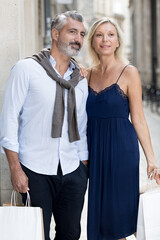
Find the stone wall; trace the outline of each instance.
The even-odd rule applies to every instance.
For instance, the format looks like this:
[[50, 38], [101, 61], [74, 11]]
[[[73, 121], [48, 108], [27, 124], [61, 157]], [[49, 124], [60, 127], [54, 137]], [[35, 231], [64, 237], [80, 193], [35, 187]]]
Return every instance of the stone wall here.
[[[43, 0], [1, 0], [0, 15], [0, 53], [1, 51], [0, 58], [0, 110], [2, 105], [4, 91], [11, 67], [16, 63], [16, 61], [27, 56], [29, 56], [43, 47], [44, 25], [44, 17]], [[10, 174], [7, 160], [2, 153], [0, 156], [0, 204], [4, 202], [10, 200], [10, 193], [12, 188], [10, 180]]]
[[[137, 67], [139, 71], [141, 76], [142, 84], [145, 85], [152, 84], [152, 42], [153, 38], [152, 34], [151, 11], [151, 1], [149, 0], [130, 0], [130, 12], [132, 27], [131, 39], [132, 43], [131, 42], [132, 50], [132, 63]], [[157, 87], [159, 87], [160, 89], [160, 40], [159, 42], [160, 34], [160, 29], [158, 24], [160, 21], [160, 1], [158, 0], [157, 1], [157, 21], [156, 19], [157, 27], [157, 52], [158, 60], [156, 74], [157, 72]]]

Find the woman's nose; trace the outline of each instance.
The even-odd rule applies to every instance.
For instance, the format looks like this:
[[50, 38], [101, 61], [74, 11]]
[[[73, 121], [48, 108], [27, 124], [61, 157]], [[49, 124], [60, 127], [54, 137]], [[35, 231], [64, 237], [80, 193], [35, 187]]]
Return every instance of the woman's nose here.
[[107, 41], [108, 40], [108, 36], [106, 35], [103, 36], [103, 41]]

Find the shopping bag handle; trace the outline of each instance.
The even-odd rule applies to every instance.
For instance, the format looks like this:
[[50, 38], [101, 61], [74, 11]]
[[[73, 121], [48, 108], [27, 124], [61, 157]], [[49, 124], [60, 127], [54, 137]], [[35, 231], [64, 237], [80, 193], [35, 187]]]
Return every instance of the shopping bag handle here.
[[13, 190], [11, 196], [11, 206], [16, 206], [17, 204], [17, 196], [16, 191]]
[[[14, 190], [13, 189], [11, 196], [11, 206], [17, 206], [17, 192]], [[25, 207], [26, 206], [30, 207], [31, 205], [30, 195], [28, 191], [26, 192], [27, 196], [26, 201]]]

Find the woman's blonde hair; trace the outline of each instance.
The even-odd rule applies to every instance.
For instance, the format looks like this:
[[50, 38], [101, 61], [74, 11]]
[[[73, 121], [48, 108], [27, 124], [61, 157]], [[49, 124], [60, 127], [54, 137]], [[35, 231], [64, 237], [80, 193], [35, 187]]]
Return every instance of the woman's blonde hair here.
[[89, 53], [91, 56], [93, 63], [93, 65], [98, 65], [100, 62], [98, 54], [97, 54], [92, 45], [94, 34], [97, 28], [101, 25], [105, 23], [111, 23], [116, 29], [119, 43], [119, 47], [115, 50], [115, 57], [119, 60], [125, 63], [128, 63], [128, 61], [124, 54], [123, 47], [124, 49], [124, 44], [123, 35], [122, 31], [118, 24], [117, 24], [115, 20], [114, 20], [110, 18], [104, 17], [99, 19], [91, 26], [91, 27], [89, 31], [87, 40], [88, 42], [88, 49]]

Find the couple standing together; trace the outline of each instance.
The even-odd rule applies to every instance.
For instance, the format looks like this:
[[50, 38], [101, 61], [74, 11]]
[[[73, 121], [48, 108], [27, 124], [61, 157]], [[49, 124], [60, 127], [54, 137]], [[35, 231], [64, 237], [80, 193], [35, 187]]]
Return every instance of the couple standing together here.
[[[45, 234], [45, 240], [49, 240], [50, 222], [53, 213], [56, 226], [55, 240], [78, 240], [80, 236], [80, 221], [88, 179], [88, 158], [89, 160], [89, 193], [88, 216], [88, 240], [116, 240], [123, 239], [136, 232], [139, 192], [139, 156], [138, 139], [141, 144], [145, 154], [148, 166], [147, 170], [148, 175], [153, 171], [153, 178], [160, 182], [157, 170], [158, 166], [152, 148], [148, 129], [142, 107], [142, 99], [141, 84], [137, 68], [127, 64], [123, 58], [122, 51], [123, 44], [121, 31], [116, 23], [107, 18], [100, 19], [93, 24], [88, 35], [88, 45], [94, 64], [93, 68], [88, 70], [87, 79], [85, 77], [86, 73], [84, 69], [80, 69], [77, 63], [72, 57], [78, 54], [83, 43], [85, 32], [83, 17], [75, 11], [69, 11], [55, 17], [52, 22], [51, 27], [52, 45], [50, 50], [43, 50], [39, 53], [20, 61], [12, 68], [5, 94], [1, 117], [1, 129], [0, 144], [6, 155], [9, 163], [13, 188], [22, 194], [23, 203], [25, 202], [26, 190], [30, 192], [32, 206], [40, 206], [43, 210]], [[128, 118], [130, 113], [131, 123]]]

